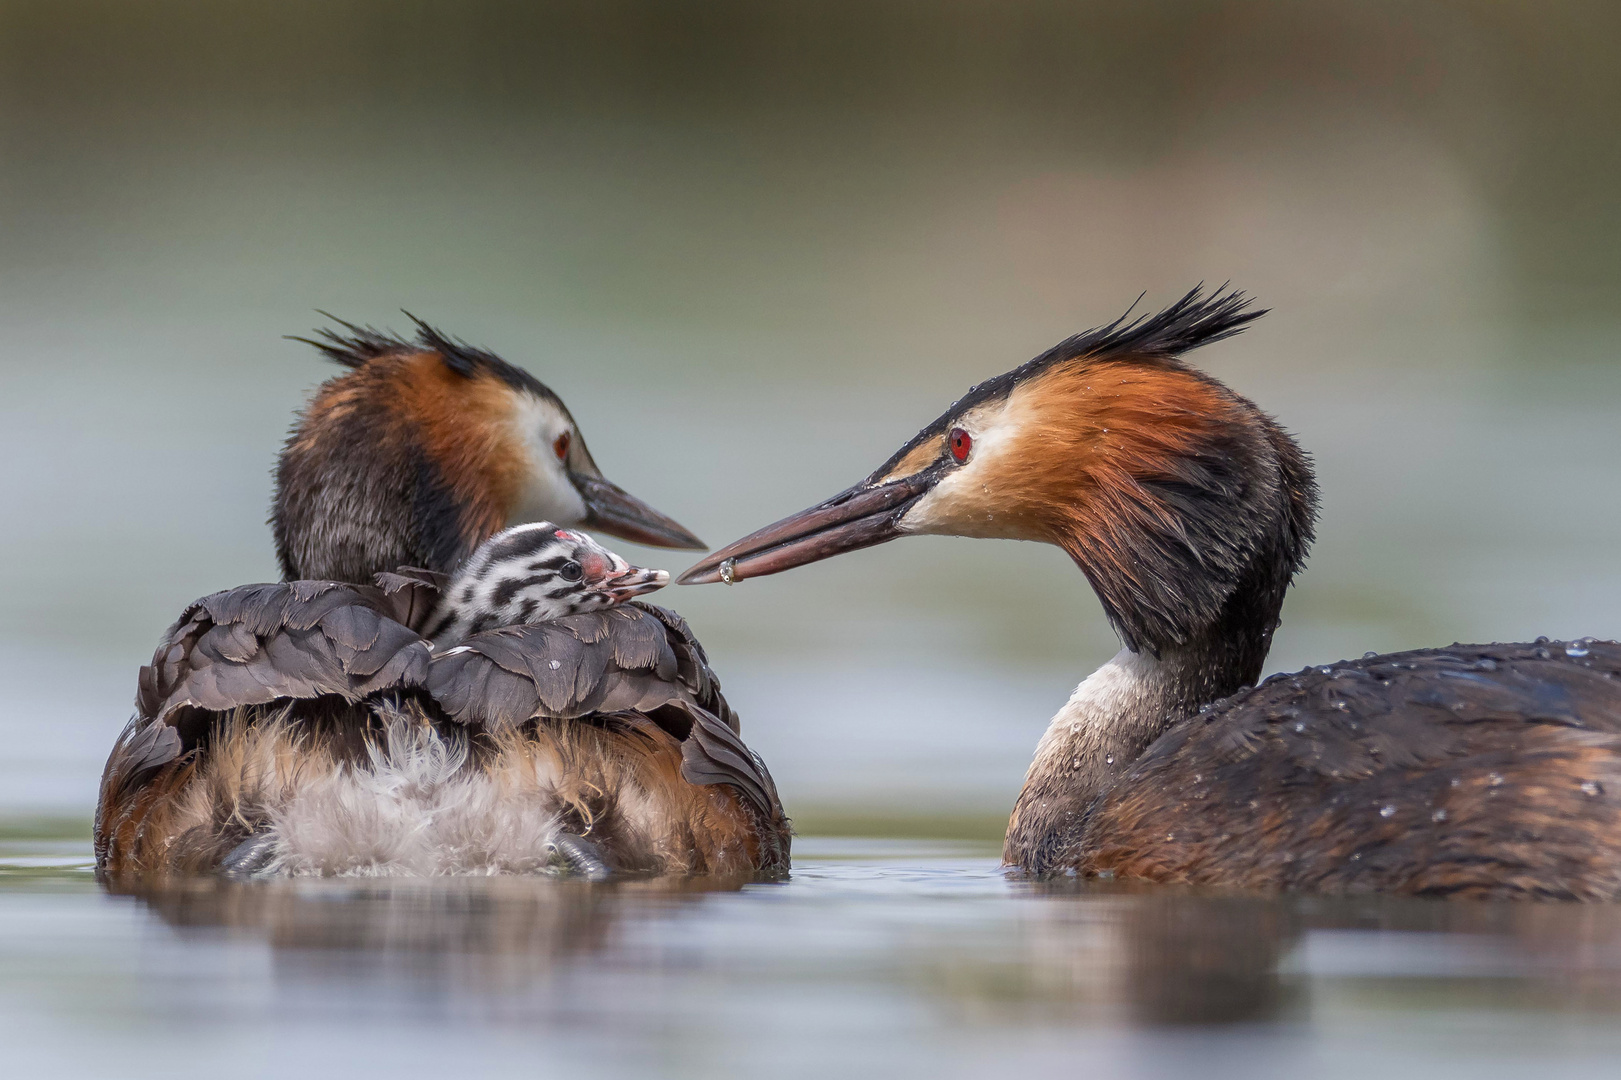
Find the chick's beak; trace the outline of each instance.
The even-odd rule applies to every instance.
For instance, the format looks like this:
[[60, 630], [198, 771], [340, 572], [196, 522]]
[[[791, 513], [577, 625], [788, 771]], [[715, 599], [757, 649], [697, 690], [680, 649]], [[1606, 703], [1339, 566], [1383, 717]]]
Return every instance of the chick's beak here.
[[588, 514], [582, 524], [585, 528], [598, 530], [622, 539], [657, 547], [697, 550], [704, 550], [708, 545], [677, 522], [603, 478], [571, 470], [569, 476], [585, 502]]
[[861, 548], [873, 546], [905, 534], [899, 524], [907, 512], [939, 479], [939, 469], [927, 468], [916, 474], [887, 482], [867, 480], [826, 501], [763, 528], [704, 558], [677, 578], [679, 584], [730, 583], [779, 572]]
[[616, 603], [621, 603], [634, 597], [653, 592], [663, 588], [669, 583], [670, 577], [666, 570], [631, 566], [621, 574], [605, 582], [604, 588]]

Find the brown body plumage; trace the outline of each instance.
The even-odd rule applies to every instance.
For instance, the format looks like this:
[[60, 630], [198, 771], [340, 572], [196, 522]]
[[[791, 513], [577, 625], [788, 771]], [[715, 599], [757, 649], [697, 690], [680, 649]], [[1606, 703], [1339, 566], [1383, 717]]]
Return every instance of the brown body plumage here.
[[[433, 615], [445, 572], [515, 516], [582, 522], [645, 541], [691, 545], [692, 535], [601, 479], [562, 403], [526, 374], [426, 329], [414, 344], [365, 331], [323, 345], [354, 370], [324, 386], [290, 438], [282, 459], [273, 522], [288, 581], [229, 589], [188, 606], [141, 674], [136, 713], [107, 761], [96, 822], [97, 866], [115, 879], [174, 872], [403, 874], [521, 872], [557, 865], [579, 872], [772, 873], [788, 867], [789, 829], [769, 774], [738, 737], [738, 723], [687, 624], [667, 611], [638, 603], [475, 634], [437, 656], [420, 633]], [[396, 568], [396, 560], [428, 564], [429, 570]]]
[[[434, 583], [421, 575], [381, 575], [377, 586], [298, 582], [243, 587], [201, 599], [184, 613], [141, 674], [137, 711], [104, 772], [97, 835], [97, 861], [111, 874], [237, 869], [234, 850], [279, 869], [308, 872], [451, 872], [532, 870], [548, 864], [556, 836], [587, 837], [613, 870], [726, 873], [787, 868], [786, 824], [770, 776], [737, 736], [737, 722], [686, 623], [663, 609], [637, 604], [474, 635], [461, 647], [436, 656], [415, 629], [433, 608]], [[425, 829], [431, 850], [397, 854]], [[282, 850], [254, 852], [253, 839], [263, 834]], [[410, 819], [414, 828], [390, 830], [380, 816]], [[374, 790], [384, 775], [403, 790]]]
[[1086, 573], [1126, 648], [1080, 685], [1042, 738], [1010, 823], [1004, 855], [1008, 864], [1036, 874], [1078, 873], [1242, 888], [1404, 892], [1431, 895], [1621, 899], [1621, 646], [1594, 642], [1451, 647], [1309, 669], [1256, 686], [1288, 586], [1311, 542], [1316, 496], [1309, 460], [1284, 431], [1250, 402], [1179, 360], [1181, 352], [1237, 333], [1258, 315], [1238, 293], [1206, 297], [1198, 289], [1161, 313], [1076, 336], [1022, 367], [976, 388], [866, 480], [829, 501], [742, 539], [689, 569], [682, 581], [744, 580], [913, 533], [1028, 539], [1062, 546]]

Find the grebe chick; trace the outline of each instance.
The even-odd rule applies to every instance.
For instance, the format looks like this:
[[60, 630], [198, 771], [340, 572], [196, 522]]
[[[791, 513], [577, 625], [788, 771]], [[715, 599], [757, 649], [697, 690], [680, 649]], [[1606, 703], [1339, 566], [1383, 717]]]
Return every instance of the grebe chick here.
[[1308, 457], [1269, 416], [1219, 382], [1183, 363], [1180, 353], [1236, 334], [1260, 315], [1238, 292], [1206, 296], [1198, 288], [1161, 313], [1079, 334], [1015, 370], [977, 386], [864, 480], [834, 498], [758, 531], [697, 563], [681, 582], [741, 581], [912, 534], [1030, 539], [1063, 547], [1086, 575], [1123, 642], [1122, 652], [1079, 685], [1040, 741], [1006, 834], [1005, 863], [1037, 875], [1070, 873], [1240, 888], [1510, 898], [1621, 899], [1621, 644], [1591, 641], [1453, 646], [1330, 664], [1256, 686], [1291, 578], [1302, 567], [1313, 533], [1317, 491]]
[[612, 607], [667, 586], [670, 576], [665, 570], [635, 567], [585, 534], [563, 529], [547, 521], [512, 527], [487, 540], [448, 581], [439, 606], [422, 632], [439, 652], [454, 646], [469, 636], [496, 627], [538, 624], [569, 615]]

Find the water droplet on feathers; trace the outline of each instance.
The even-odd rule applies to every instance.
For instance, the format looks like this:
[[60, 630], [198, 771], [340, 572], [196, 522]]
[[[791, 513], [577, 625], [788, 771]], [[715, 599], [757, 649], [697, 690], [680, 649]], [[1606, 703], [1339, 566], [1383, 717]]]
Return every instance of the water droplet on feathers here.
[[1500, 774], [1496, 772], [1491, 772], [1487, 774], [1487, 782], [1492, 787], [1501, 786], [1504, 782], [1504, 777]]
[[1582, 792], [1586, 795], [1591, 797], [1595, 797], [1601, 793], [1602, 789], [1600, 785], [1591, 781], [1584, 781], [1579, 785]]
[[561, 666], [560, 660], [554, 659], [549, 662], [549, 668], [552, 670], [558, 670]]
[[1575, 641], [1567, 645], [1564, 650], [1567, 656], [1574, 657], [1583, 657], [1589, 655], [1589, 649], [1586, 643], [1579, 641]]
[[1446, 809], [1436, 809], [1431, 815], [1432, 822], [1444, 822], [1448, 816]]
[[1379, 811], [1381, 817], [1388, 819], [1395, 815], [1397, 808], [1394, 804], [1386, 804]]

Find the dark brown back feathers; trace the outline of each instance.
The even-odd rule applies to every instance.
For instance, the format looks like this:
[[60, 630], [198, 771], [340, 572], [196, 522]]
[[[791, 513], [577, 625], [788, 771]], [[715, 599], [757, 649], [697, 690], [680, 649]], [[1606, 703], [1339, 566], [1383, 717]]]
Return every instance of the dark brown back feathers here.
[[143, 787], [188, 755], [206, 755], [211, 732], [241, 706], [293, 706], [293, 717], [342, 727], [358, 738], [371, 726], [371, 704], [408, 698], [440, 723], [472, 733], [500, 733], [538, 720], [655, 727], [681, 743], [681, 774], [693, 785], [730, 785], [752, 806], [786, 859], [786, 819], [766, 766], [739, 740], [737, 717], [726, 702], [701, 647], [678, 615], [637, 601], [612, 609], [473, 635], [458, 649], [435, 658], [417, 631], [432, 609], [436, 576], [416, 571], [379, 575], [375, 586], [303, 581], [245, 586], [212, 595], [192, 604], [165, 636], [149, 666], [141, 670], [136, 714], [119, 739], [104, 771], [96, 825], [97, 860], [105, 864], [132, 817], [144, 808]]
[[1399, 892], [1433, 896], [1621, 900], [1621, 644], [1586, 641], [1500, 645], [1463, 645], [1373, 657], [1271, 678], [1170, 729], [1100, 798], [1068, 851], [1048, 851], [1046, 868], [1195, 884], [1324, 892]]

